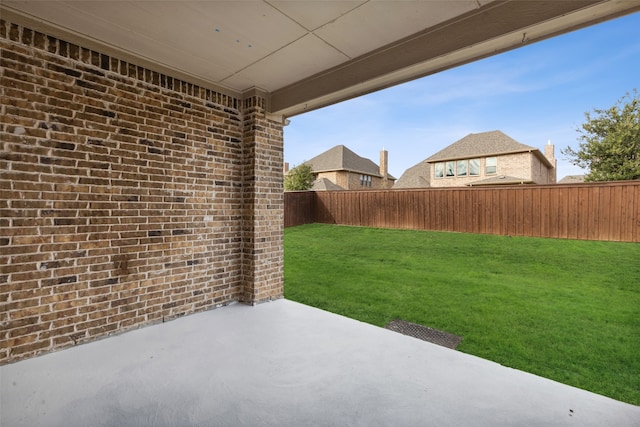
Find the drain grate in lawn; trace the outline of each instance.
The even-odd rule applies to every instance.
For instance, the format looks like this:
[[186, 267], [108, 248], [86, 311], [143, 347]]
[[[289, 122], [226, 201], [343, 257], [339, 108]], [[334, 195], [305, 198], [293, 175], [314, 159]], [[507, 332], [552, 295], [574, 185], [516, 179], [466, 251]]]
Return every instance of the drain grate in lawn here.
[[458, 344], [462, 341], [462, 337], [457, 336], [444, 331], [434, 329], [417, 324], [400, 320], [391, 320], [384, 328], [406, 335], [452, 349], [456, 348]]

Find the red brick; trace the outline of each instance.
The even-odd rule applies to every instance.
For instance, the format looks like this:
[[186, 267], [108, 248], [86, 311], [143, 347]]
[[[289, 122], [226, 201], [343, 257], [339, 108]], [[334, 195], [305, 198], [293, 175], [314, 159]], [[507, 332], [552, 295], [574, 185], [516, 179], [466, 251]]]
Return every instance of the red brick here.
[[[9, 352], [0, 352], [0, 361], [19, 359], [110, 334], [115, 331], [237, 300], [253, 301], [281, 296], [281, 202], [269, 204], [270, 197], [282, 198], [276, 183], [281, 180], [282, 126], [267, 121], [260, 110], [263, 100], [249, 99], [247, 112], [229, 108], [245, 104], [239, 100], [194, 85], [40, 33], [30, 31], [30, 46], [13, 43], [7, 45], [6, 70], [1, 81], [7, 102], [2, 118], [2, 139], [10, 154], [2, 160], [3, 172], [0, 197], [2, 224], [12, 230], [4, 246], [13, 261], [0, 285], [11, 294], [7, 308], [12, 319], [39, 317], [44, 329], [36, 337], [26, 329], [14, 338], [25, 340]], [[243, 180], [255, 173], [260, 186], [250, 191], [242, 190]], [[19, 41], [22, 28], [13, 24], [4, 35]], [[241, 239], [245, 232], [266, 239], [264, 243]], [[257, 223], [246, 229], [244, 219], [254, 217]], [[216, 212], [216, 221], [203, 221], [212, 210]], [[272, 265], [267, 273], [255, 268], [261, 264]], [[255, 125], [261, 128], [258, 135], [249, 131]], [[24, 134], [14, 134], [18, 125], [24, 128]], [[219, 187], [215, 181], [229, 183]], [[251, 144], [241, 145], [246, 137]]]

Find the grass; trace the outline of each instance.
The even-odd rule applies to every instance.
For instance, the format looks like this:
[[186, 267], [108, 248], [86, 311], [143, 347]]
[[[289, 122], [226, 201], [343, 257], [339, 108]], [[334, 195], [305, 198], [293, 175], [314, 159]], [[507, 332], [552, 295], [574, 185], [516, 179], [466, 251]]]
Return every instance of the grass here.
[[457, 350], [640, 406], [640, 244], [565, 240], [349, 227], [313, 224], [285, 229], [285, 297], [289, 299], [380, 326], [394, 319], [402, 319], [449, 332], [464, 337]]

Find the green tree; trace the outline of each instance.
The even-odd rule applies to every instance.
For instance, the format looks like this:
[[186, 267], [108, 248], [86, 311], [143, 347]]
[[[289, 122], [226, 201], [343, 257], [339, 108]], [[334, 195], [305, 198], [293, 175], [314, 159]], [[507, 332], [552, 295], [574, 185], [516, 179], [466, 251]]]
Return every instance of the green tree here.
[[315, 179], [310, 165], [303, 163], [290, 170], [284, 177], [284, 187], [285, 191], [305, 191], [311, 188]]
[[606, 110], [594, 109], [593, 114], [585, 112], [586, 122], [578, 130], [581, 134], [579, 148], [575, 150], [569, 147], [561, 151], [572, 164], [590, 170], [584, 179], [588, 181], [607, 181], [640, 179], [640, 100], [638, 91], [634, 89], [632, 93], [628, 93], [612, 107]]

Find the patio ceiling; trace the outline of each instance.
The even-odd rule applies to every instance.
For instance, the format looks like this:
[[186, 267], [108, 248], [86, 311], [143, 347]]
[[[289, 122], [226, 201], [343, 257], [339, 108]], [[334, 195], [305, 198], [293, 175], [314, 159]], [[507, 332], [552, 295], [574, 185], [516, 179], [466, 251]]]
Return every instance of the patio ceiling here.
[[257, 89], [266, 93], [270, 113], [291, 116], [413, 79], [539, 40], [639, 10], [640, 2], [627, 0], [569, 0], [565, 1], [493, 0], [428, 0], [406, 1], [360, 0], [345, 1], [281, 0], [217, 1], [77, 1], [73, 0], [23, 1], [2, 0], [2, 16], [35, 29], [216, 90], [236, 96]]

